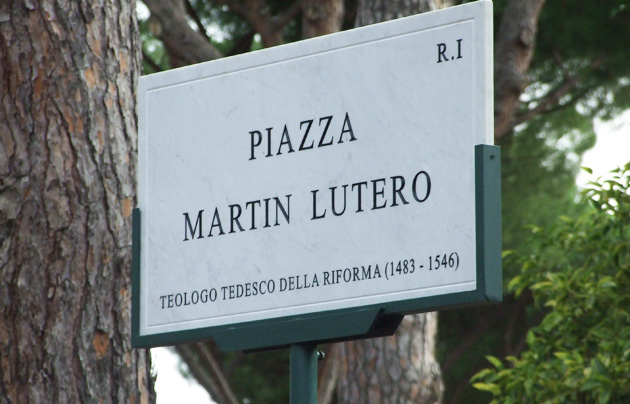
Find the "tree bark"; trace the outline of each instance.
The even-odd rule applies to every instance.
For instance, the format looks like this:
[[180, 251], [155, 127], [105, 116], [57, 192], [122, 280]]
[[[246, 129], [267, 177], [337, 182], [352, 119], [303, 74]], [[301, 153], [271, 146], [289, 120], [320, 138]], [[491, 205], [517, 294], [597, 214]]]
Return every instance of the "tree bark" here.
[[359, 5], [356, 22], [356, 26], [363, 26], [395, 19], [411, 15], [435, 10], [453, 5], [453, 0], [358, 0]]
[[344, 4], [343, 0], [304, 0], [304, 4], [302, 14], [302, 35], [303, 39], [311, 38], [340, 31], [342, 26], [344, 15]]
[[539, 17], [545, 0], [510, 0], [503, 13], [496, 37], [495, 44], [494, 71], [495, 99], [495, 119], [494, 128], [496, 141], [502, 137], [513, 128], [513, 121], [520, 102], [520, 96], [529, 83], [527, 76], [534, 50]]
[[192, 64], [216, 59], [222, 56], [220, 52], [208, 41], [204, 33], [197, 32], [189, 25], [186, 16], [186, 9], [182, 0], [142, 0], [150, 10], [153, 27], [153, 34], [161, 40], [166, 48], [171, 63], [171, 67], [180, 67]]
[[443, 391], [443, 386], [439, 366], [435, 356], [435, 343], [437, 331], [437, 313], [406, 316], [394, 336], [356, 341], [340, 344], [339, 348], [340, 374], [338, 385], [338, 403], [388, 404], [393, 403], [440, 403]]
[[[438, 363], [435, 356], [435, 343], [437, 331], [437, 312], [416, 315], [406, 316], [395, 335], [391, 337], [354, 341], [341, 344], [331, 350], [332, 354], [329, 361], [337, 361], [338, 364], [326, 364], [336, 372], [325, 372], [320, 383], [320, 393], [330, 391], [332, 380], [326, 375], [337, 375], [337, 404], [359, 403], [441, 403], [444, 388]], [[446, 0], [412, 0], [378, 1], [359, 0], [356, 24], [358, 26], [380, 22], [448, 6], [453, 2]], [[320, 395], [320, 403], [326, 404], [333, 402], [330, 394]]]
[[[437, 312], [406, 316], [395, 335], [390, 337], [347, 342], [339, 345], [332, 350], [333, 354], [329, 360], [338, 362], [338, 372], [328, 372], [334, 374], [338, 373], [337, 386], [337, 400], [338, 404], [353, 403], [437, 403], [441, 401], [444, 388], [438, 363], [435, 357], [435, 342], [437, 331]], [[415, 0], [375, 1], [359, 0], [356, 24], [358, 26], [376, 23], [449, 6], [452, 2], [448, 0]], [[323, 378], [320, 385], [322, 392], [330, 390], [331, 381]], [[319, 398], [321, 403], [331, 403], [330, 394]], [[336, 370], [333, 364], [326, 365]]]
[[0, 4], [0, 280], [0, 403], [32, 403], [55, 402], [146, 403], [155, 401], [148, 351], [132, 349], [130, 345], [130, 311], [131, 211], [135, 201], [136, 132], [135, 91], [141, 56], [134, 2], [3, 0]]

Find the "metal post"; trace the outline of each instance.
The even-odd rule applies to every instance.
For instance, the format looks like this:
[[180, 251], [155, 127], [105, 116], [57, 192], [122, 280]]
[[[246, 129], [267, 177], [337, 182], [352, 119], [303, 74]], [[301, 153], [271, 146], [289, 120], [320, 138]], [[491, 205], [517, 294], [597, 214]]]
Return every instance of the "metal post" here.
[[290, 404], [317, 404], [317, 366], [318, 356], [315, 344], [295, 344], [290, 346]]

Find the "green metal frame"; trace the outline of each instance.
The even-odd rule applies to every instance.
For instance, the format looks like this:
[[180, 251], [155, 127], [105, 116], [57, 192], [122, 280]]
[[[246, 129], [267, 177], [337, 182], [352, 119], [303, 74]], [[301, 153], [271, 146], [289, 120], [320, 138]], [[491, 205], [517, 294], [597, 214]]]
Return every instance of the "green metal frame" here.
[[317, 404], [317, 385], [318, 369], [317, 365], [318, 357], [315, 344], [296, 344], [290, 346], [290, 404]]
[[140, 299], [140, 228], [141, 212], [137, 208], [133, 210], [132, 281], [132, 346], [137, 347], [148, 347], [170, 345], [213, 338], [221, 350], [251, 350], [281, 348], [296, 344], [312, 344], [393, 335], [404, 315], [488, 302], [500, 302], [502, 298], [501, 226], [500, 147], [479, 144], [475, 149], [475, 178], [477, 257], [477, 290], [359, 307], [230, 325], [142, 336], [139, 332]]

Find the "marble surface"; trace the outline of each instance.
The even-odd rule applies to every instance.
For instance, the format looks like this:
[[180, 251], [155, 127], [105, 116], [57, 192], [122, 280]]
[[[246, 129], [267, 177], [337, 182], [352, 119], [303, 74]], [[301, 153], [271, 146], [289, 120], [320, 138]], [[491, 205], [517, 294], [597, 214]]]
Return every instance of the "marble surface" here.
[[141, 335], [215, 326], [471, 290], [476, 289], [475, 246], [474, 145], [492, 144], [492, 2], [483, 1], [144, 77], [139, 84], [139, 207], [142, 213], [141, 272]]

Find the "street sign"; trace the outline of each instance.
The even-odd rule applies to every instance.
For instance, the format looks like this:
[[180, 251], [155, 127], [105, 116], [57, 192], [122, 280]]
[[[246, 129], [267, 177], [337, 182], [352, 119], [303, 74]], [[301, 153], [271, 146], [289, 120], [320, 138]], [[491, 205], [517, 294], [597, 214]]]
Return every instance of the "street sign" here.
[[[458, 304], [501, 299], [500, 248], [499, 155], [492, 143], [492, 3], [483, 1], [139, 78], [138, 98], [139, 133], [138, 204], [134, 242], [134, 345], [149, 346], [213, 337], [226, 348], [250, 348], [369, 335], [387, 330], [386, 322], [404, 314]], [[321, 325], [335, 318], [347, 325], [321, 331]]]

